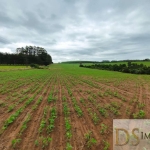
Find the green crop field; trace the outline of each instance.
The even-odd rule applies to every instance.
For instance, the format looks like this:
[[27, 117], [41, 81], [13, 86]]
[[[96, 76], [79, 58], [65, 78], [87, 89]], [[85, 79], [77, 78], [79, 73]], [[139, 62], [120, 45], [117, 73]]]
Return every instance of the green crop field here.
[[150, 118], [150, 108], [149, 110], [150, 103], [149, 101], [150, 97], [149, 93], [150, 89], [150, 75], [142, 75], [128, 74], [119, 72], [91, 69], [79, 67], [79, 64], [53, 64], [47, 69], [35, 69], [18, 66], [0, 66], [0, 144], [0, 149], [6, 149], [11, 150], [15, 149], [22, 150], [32, 150], [34, 149], [39, 150], [44, 149], [57, 150], [61, 149], [72, 150], [76, 149], [83, 150], [112, 150], [112, 127], [113, 119], [135, 119]]
[[0, 65], [0, 71], [5, 71], [18, 70], [30, 69], [30, 66], [22, 66], [24, 65], [20, 66], [10, 65], [12, 66], [6, 65]]

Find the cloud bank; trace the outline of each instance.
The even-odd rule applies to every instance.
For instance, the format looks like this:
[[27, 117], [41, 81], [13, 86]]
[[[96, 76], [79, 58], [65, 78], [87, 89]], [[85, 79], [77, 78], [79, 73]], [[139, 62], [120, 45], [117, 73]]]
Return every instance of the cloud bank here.
[[107, 60], [136, 59], [142, 59], [150, 57], [150, 18], [149, 20], [150, 12], [150, 0], [112, 0], [114, 1], [107, 0], [103, 1], [97, 0], [47, 0], [38, 0], [34, 1], [28, 0], [25, 1], [21, 0], [16, 1], [12, 0], [1, 0], [0, 11], [0, 52], [5, 52], [14, 53], [17, 47], [23, 47], [27, 45], [31, 45], [40, 46], [46, 49], [53, 59], [53, 62], [57, 62], [75, 60], [92, 60], [96, 61]]

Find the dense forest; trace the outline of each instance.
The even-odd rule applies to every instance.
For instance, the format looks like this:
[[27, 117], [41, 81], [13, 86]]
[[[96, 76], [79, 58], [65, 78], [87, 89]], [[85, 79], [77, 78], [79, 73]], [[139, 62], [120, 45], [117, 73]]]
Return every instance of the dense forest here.
[[84, 67], [94, 69], [108, 70], [113, 71], [117, 71], [126, 73], [139, 74], [150, 74], [150, 66], [147, 66], [143, 64], [131, 63], [131, 61], [129, 61], [127, 65], [125, 64], [98, 64], [88, 65], [84, 65], [80, 64], [80, 67]]
[[0, 54], [0, 64], [15, 65], [29, 65], [33, 63], [35, 64], [44, 65], [48, 65], [53, 63], [52, 61], [52, 57], [48, 54], [43, 52], [37, 56], [31, 55], [22, 54], [22, 53], [17, 54], [1, 53]]

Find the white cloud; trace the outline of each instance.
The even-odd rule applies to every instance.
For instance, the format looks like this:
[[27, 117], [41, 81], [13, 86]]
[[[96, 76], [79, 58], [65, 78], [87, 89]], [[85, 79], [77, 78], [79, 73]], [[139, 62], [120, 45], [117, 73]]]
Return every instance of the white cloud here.
[[12, 53], [12, 50], [8, 48], [0, 48], [0, 52], [5, 53]]

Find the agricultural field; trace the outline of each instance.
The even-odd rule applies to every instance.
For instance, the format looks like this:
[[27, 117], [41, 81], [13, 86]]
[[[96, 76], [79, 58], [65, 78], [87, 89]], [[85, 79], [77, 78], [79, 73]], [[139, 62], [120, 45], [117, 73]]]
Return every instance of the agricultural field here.
[[112, 150], [113, 143], [112, 142], [112, 127], [113, 119], [133, 119], [150, 118], [150, 108], [149, 110], [150, 102], [150, 76], [146, 75], [140, 75], [128, 74], [117, 72], [100, 70], [96, 70], [85, 68], [80, 68], [79, 65], [70, 64], [53, 64], [47, 69], [34, 69], [26, 70], [6, 71], [0, 72], [0, 150], [43, 150], [41, 149], [50, 150], [89, 150]]
[[31, 67], [23, 65], [21, 66], [17, 65], [19, 66], [11, 65], [12, 66], [6, 65], [0, 65], [0, 72], [5, 71], [19, 70], [31, 69]]

